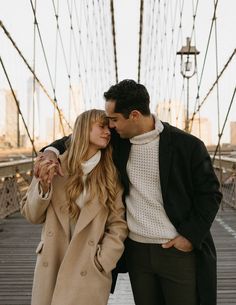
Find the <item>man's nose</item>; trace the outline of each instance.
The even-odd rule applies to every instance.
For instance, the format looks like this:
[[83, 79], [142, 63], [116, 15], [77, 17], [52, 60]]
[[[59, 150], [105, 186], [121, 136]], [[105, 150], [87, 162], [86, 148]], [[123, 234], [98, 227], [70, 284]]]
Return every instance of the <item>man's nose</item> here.
[[114, 128], [115, 126], [114, 122], [111, 120], [109, 120], [109, 128]]

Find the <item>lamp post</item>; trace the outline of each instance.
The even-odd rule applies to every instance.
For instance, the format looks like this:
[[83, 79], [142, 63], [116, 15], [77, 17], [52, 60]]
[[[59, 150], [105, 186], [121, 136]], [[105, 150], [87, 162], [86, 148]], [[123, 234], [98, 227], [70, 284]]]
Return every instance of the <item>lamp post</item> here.
[[183, 46], [180, 51], [179, 50], [176, 54], [181, 56], [181, 73], [183, 77], [187, 79], [187, 109], [185, 127], [185, 131], [189, 132], [189, 79], [196, 73], [197, 63], [197, 56], [200, 52], [197, 50], [195, 46], [191, 46], [190, 44], [191, 42], [189, 37], [187, 37], [186, 42], [186, 46]]

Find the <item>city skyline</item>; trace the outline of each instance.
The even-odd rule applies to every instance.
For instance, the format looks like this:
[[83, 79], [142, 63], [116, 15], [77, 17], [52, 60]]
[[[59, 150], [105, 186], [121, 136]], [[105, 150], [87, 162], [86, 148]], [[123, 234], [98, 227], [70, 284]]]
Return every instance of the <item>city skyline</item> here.
[[[5, 103], [1, 103], [2, 108], [1, 108], [5, 115], [3, 115], [5, 124], [2, 124], [0, 130], [0, 137], [4, 137], [5, 143], [11, 143], [12, 147], [17, 147], [17, 120], [16, 116], [18, 113], [14, 98], [10, 90], [4, 89], [6, 90], [1, 91], [5, 93]], [[159, 103], [157, 106], [156, 113], [161, 120], [167, 122], [184, 130], [186, 122], [186, 112], [182, 103], [173, 101], [172, 103], [167, 102]], [[45, 129], [43, 133], [38, 130], [35, 133], [35, 144], [46, 143], [54, 140], [63, 136], [63, 132], [60, 127], [58, 115], [56, 118], [55, 123], [53, 117], [47, 116], [44, 119]], [[210, 119], [205, 117], [197, 117], [192, 121], [191, 132], [192, 134], [202, 139], [206, 146], [210, 146], [214, 144], [212, 140], [212, 123]], [[20, 147], [30, 147], [31, 145], [23, 125], [19, 124]], [[229, 137], [229, 141], [221, 144], [227, 144], [236, 145], [236, 121], [230, 121]], [[77, 96], [77, 100], [79, 100], [80, 94], [80, 90], [78, 87], [74, 87], [74, 97]], [[81, 113], [83, 110], [83, 101], [81, 101], [77, 106]], [[71, 124], [77, 118], [74, 112]], [[32, 110], [28, 107], [28, 115]], [[32, 125], [28, 124], [29, 130], [31, 132], [30, 126]], [[69, 134], [70, 130], [69, 129], [65, 131]], [[15, 93], [17, 97], [17, 92], [15, 92]]]

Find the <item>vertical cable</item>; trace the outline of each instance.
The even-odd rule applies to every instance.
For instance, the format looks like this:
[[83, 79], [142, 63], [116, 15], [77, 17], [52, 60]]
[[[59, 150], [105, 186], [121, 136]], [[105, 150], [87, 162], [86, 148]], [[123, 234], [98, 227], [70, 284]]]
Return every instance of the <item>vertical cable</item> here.
[[145, 1], [141, 0], [140, 1], [140, 19], [139, 36], [139, 49], [138, 66], [138, 84], [140, 81], [141, 63], [141, 57], [142, 41], [142, 34], [143, 30], [142, 32], [143, 26], [143, 2]]
[[116, 83], [118, 83], [118, 73], [117, 62], [117, 58], [116, 41], [115, 25], [114, 10], [114, 5], [113, 0], [110, 0], [111, 20], [112, 18], [112, 27], [113, 43], [114, 53], [115, 69], [115, 75]]
[[[33, 80], [33, 98], [32, 121], [32, 139], [34, 145], [35, 142], [35, 110], [36, 86], [36, 80], [34, 75]], [[33, 47], [33, 69], [35, 72], [36, 66], [36, 29], [37, 25], [36, 12], [36, 8], [37, 0], [35, 0], [34, 3], [35, 14], [34, 17], [34, 30]], [[32, 159], [33, 161], [34, 154], [33, 145], [32, 147]], [[32, 165], [33, 167], [33, 162]]]
[[[219, 146], [218, 150], [219, 158], [220, 176], [220, 184], [222, 187], [222, 171], [221, 152], [221, 146], [220, 127], [220, 107], [219, 88], [219, 84], [218, 80], [219, 78], [219, 74], [218, 55], [218, 41], [217, 24], [216, 11], [215, 9], [213, 18], [215, 26], [215, 51], [216, 69], [216, 80], [217, 78], [216, 84], [217, 102], [217, 114], [218, 122], [217, 120], [218, 126], [218, 142]], [[215, 1], [214, 0], [214, 5], [216, 5]]]
[[[56, 36], [55, 53], [54, 70], [54, 87], [56, 91], [57, 77], [57, 69], [58, 51], [58, 34], [59, 30], [58, 26], [59, 8], [59, 0], [57, 0], [56, 17], [57, 22], [56, 23]], [[53, 141], [55, 140], [56, 126], [56, 109], [57, 108], [53, 107]]]

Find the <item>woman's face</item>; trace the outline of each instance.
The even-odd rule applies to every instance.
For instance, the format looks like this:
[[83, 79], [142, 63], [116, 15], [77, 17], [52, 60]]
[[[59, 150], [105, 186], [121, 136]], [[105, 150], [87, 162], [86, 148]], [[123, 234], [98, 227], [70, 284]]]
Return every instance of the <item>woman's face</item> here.
[[106, 147], [108, 144], [110, 140], [110, 131], [108, 125], [101, 122], [96, 122], [94, 123], [93, 124], [90, 133], [90, 144], [93, 148], [97, 149], [101, 149]]

